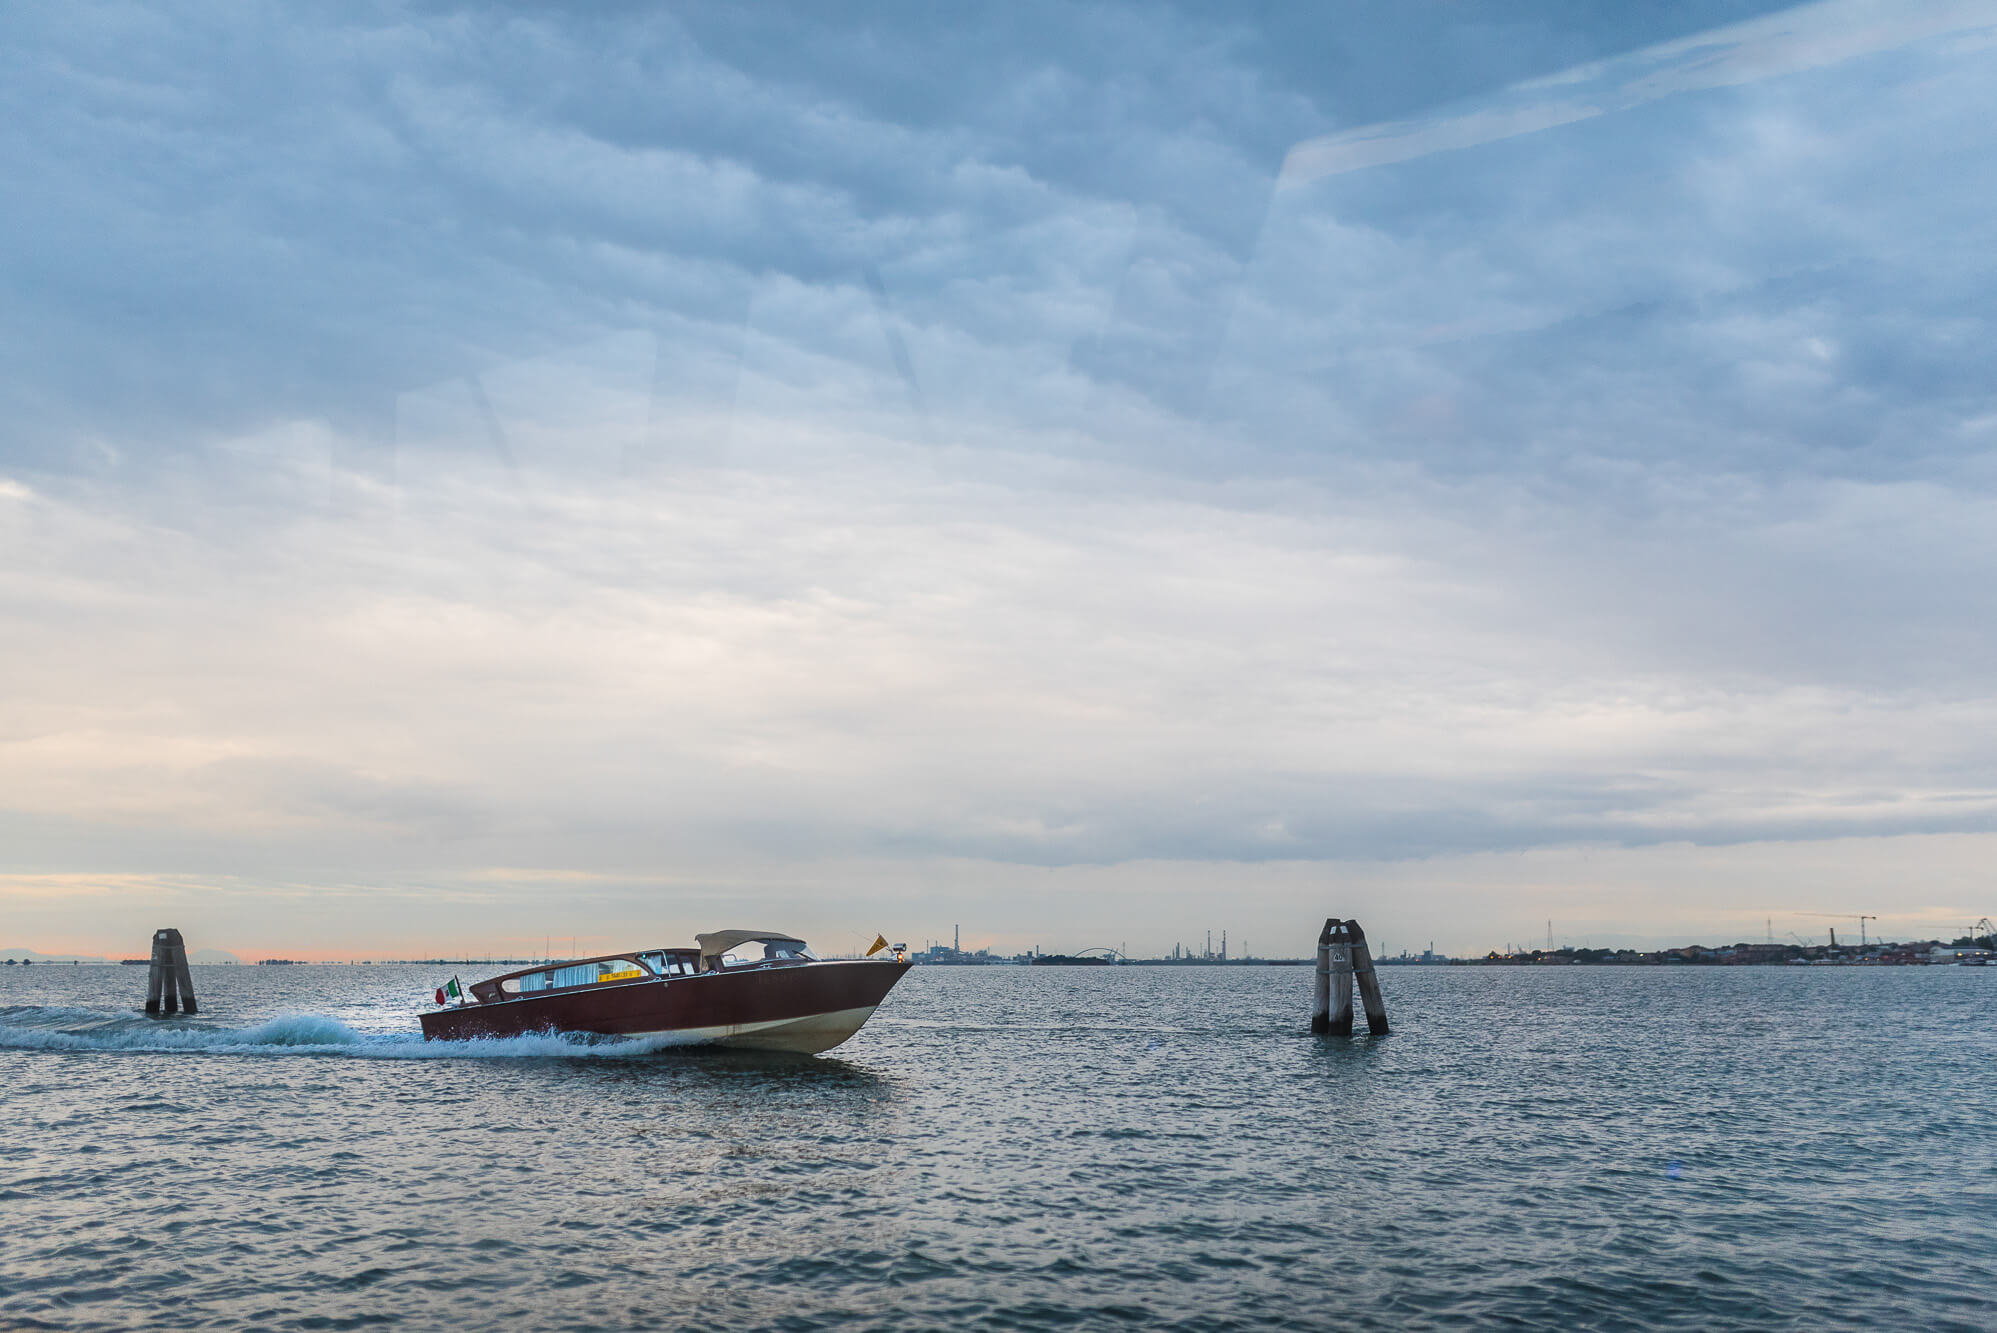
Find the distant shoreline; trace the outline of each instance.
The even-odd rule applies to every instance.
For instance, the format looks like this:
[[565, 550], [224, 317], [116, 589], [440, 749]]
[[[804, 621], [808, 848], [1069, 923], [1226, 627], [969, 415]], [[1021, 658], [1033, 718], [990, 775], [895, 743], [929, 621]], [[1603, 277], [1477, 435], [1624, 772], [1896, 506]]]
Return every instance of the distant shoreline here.
[[[1849, 966], [1997, 965], [1997, 939], [1964, 939], [1953, 941], [1888, 942], [1847, 945], [1736, 944], [1729, 946], [1688, 946], [1650, 951], [1568, 948], [1466, 957], [1432, 954], [1375, 958], [1380, 967], [1498, 967]], [[1003, 957], [968, 955], [914, 960], [923, 967], [1093, 966], [1175, 968], [1311, 967], [1316, 958], [1108, 958], [1059, 955]], [[237, 959], [196, 961], [196, 967], [296, 966], [406, 966], [470, 968], [531, 966], [558, 960], [535, 958], [427, 958], [303, 960], [272, 957], [251, 962]], [[38, 955], [0, 958], [0, 967], [63, 966], [143, 966], [149, 959]]]

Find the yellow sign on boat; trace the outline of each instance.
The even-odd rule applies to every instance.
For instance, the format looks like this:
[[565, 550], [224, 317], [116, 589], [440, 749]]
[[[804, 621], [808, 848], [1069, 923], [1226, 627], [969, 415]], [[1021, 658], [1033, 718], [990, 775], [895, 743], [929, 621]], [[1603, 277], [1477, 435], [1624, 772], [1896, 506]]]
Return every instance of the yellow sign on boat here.
[[645, 975], [641, 969], [632, 968], [628, 970], [601, 974], [595, 979], [599, 983], [636, 979]]

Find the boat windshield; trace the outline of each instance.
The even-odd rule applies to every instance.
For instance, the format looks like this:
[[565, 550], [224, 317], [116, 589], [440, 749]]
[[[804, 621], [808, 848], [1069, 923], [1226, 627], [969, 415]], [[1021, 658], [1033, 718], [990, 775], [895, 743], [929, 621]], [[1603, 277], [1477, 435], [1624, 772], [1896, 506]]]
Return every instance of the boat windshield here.
[[680, 950], [662, 950], [640, 954], [638, 958], [655, 973], [662, 976], [690, 975], [698, 970], [698, 955], [696, 951]]
[[747, 941], [725, 952], [720, 958], [721, 968], [727, 969], [779, 963], [818, 961], [818, 956], [802, 942], [793, 940]]

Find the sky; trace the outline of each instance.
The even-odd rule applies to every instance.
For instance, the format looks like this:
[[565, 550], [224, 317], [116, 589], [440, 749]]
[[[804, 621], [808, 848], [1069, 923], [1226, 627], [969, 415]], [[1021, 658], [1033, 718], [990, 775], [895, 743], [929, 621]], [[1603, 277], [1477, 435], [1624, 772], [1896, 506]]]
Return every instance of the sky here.
[[1153, 954], [1226, 930], [1236, 952], [1301, 956], [1326, 916], [1357, 917], [1385, 950], [1812, 938], [1862, 912], [1895, 937], [1951, 937], [1997, 908], [1997, 209], [1997, 2], [1264, 4], [17, 6], [0, 22], [0, 728], [0, 946], [134, 955], [157, 926], [256, 957], [527, 955], [672, 943], [727, 925], [791, 930], [832, 951], [889, 939]]

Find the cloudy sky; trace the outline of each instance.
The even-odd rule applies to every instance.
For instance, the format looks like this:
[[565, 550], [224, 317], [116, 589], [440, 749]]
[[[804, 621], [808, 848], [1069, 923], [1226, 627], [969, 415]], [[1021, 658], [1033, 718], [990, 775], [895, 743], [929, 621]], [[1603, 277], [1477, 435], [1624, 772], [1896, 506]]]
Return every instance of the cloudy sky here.
[[1223, 929], [1255, 953], [1303, 953], [1325, 915], [1358, 915], [1388, 948], [1519, 943], [1820, 936], [1836, 912], [1878, 913], [1890, 934], [1951, 934], [1997, 908], [1997, 210], [1997, 0], [1377, 3], [680, 6], [13, 6], [0, 24], [0, 945], [132, 954], [156, 925], [251, 954], [538, 953], [545, 934], [607, 949], [736, 924], [795, 929], [836, 950], [873, 937], [1155, 952]]

